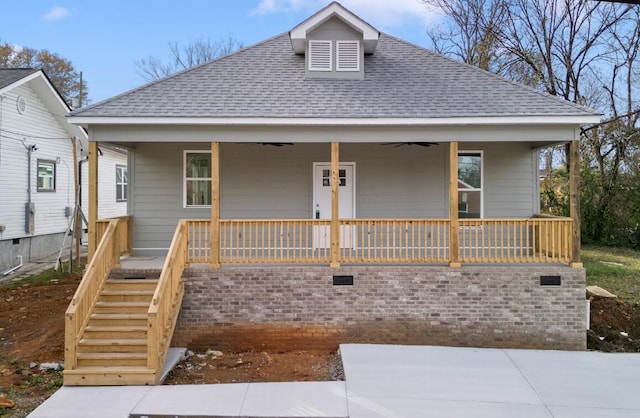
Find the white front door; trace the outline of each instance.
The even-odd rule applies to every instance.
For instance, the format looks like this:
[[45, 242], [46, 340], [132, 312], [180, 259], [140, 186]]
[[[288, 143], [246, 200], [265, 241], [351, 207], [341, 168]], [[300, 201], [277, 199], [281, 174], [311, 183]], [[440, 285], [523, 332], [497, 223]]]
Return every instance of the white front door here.
[[[331, 163], [314, 163], [314, 188], [313, 211], [312, 215], [314, 219], [331, 219]], [[340, 163], [339, 167], [338, 186], [339, 194], [338, 198], [339, 202], [339, 219], [350, 219], [355, 218], [355, 205], [354, 198], [355, 182], [354, 178], [355, 168], [355, 163]], [[330, 244], [329, 238], [330, 226], [321, 226], [314, 229], [314, 248], [328, 248]], [[349, 231], [341, 229], [341, 247], [355, 247], [355, 242], [353, 234]]]

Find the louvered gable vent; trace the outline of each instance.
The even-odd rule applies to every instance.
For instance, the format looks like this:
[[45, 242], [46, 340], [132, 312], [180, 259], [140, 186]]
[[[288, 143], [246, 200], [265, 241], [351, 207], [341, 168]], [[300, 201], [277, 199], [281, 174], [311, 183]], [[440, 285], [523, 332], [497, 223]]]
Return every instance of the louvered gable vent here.
[[332, 71], [332, 41], [317, 41], [311, 40], [309, 43], [309, 71]]
[[360, 71], [360, 43], [357, 41], [337, 41], [336, 45], [337, 49], [337, 62], [336, 71]]

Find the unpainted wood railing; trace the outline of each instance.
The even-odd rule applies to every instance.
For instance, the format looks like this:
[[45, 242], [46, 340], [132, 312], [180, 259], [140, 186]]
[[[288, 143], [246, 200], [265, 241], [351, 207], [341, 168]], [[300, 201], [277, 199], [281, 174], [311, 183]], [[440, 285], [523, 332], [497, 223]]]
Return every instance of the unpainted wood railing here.
[[187, 221], [183, 220], [178, 223], [172, 242], [165, 260], [159, 280], [148, 311], [147, 354], [147, 367], [155, 372], [156, 378], [159, 377], [165, 362], [180, 308], [184, 289], [184, 283], [181, 278], [188, 261], [187, 251], [188, 247]]
[[449, 249], [449, 219], [349, 219], [340, 221], [340, 261], [345, 262], [386, 263], [422, 262], [447, 262]]
[[[459, 258], [461, 262], [496, 263], [528, 263], [570, 262], [572, 254], [572, 222], [571, 218], [539, 217], [531, 219], [459, 219]], [[449, 263], [450, 219], [341, 219], [340, 224], [340, 242], [339, 261], [350, 263]], [[326, 263], [330, 261], [330, 220], [282, 219], [278, 220], [220, 220], [220, 263]], [[187, 220], [187, 232], [189, 237], [188, 262], [208, 262], [210, 258], [210, 220]]]
[[572, 255], [572, 220], [568, 218], [555, 218], [511, 219], [460, 219], [460, 262], [497, 263], [531, 263], [570, 262]]
[[285, 219], [281, 220], [220, 220], [220, 262], [225, 263], [321, 263], [328, 262], [330, 257], [329, 251], [330, 245], [329, 236], [330, 220], [294, 219]]
[[120, 235], [123, 231], [121, 219], [114, 219], [102, 223], [107, 225], [103, 230], [94, 257], [90, 260], [82, 279], [65, 313], [65, 368], [71, 370], [77, 368], [77, 347], [82, 332], [88, 321], [99, 296], [100, 292], [112, 269], [118, 266], [121, 252], [121, 242]]
[[111, 221], [115, 219], [120, 220], [118, 227], [120, 230], [118, 234], [119, 243], [119, 247], [121, 251], [121, 255], [130, 254], [132, 253], [132, 217], [128, 215], [117, 217], [97, 220], [96, 225], [96, 238], [99, 243], [105, 231]]

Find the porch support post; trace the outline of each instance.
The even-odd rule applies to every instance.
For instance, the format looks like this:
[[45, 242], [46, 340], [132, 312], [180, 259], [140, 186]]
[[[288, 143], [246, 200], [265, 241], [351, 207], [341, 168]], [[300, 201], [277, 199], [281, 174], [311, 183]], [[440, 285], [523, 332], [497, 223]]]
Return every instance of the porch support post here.
[[330, 229], [331, 233], [330, 248], [330, 266], [335, 268], [340, 267], [339, 251], [340, 247], [339, 208], [339, 142], [332, 142], [331, 145], [331, 225]]
[[580, 204], [580, 192], [579, 188], [580, 176], [580, 171], [579, 140], [573, 140], [570, 144], [570, 216], [572, 219], [572, 250], [570, 267], [581, 268], [583, 267], [580, 254], [581, 246]]
[[449, 243], [449, 267], [461, 267], [461, 264], [459, 260], [459, 234], [458, 203], [458, 141], [452, 141], [449, 145], [449, 166], [450, 170], [449, 177], [449, 198], [450, 202], [449, 213], [450, 224]]
[[98, 206], [98, 142], [90, 141], [89, 143], [88, 158], [88, 188], [89, 186], [88, 195], [88, 253], [87, 264], [91, 261], [97, 248], [97, 232]]
[[210, 268], [220, 268], [220, 179], [219, 142], [211, 142], [211, 215], [210, 238]]

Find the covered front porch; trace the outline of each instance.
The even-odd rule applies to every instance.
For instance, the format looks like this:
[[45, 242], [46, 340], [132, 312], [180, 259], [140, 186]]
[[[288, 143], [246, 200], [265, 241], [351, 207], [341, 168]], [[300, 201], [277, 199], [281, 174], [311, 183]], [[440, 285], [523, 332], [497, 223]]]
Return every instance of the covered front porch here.
[[[458, 142], [448, 143], [448, 160], [443, 165], [448, 171], [447, 209], [449, 217], [437, 218], [396, 217], [390, 218], [341, 217], [341, 174], [340, 143], [330, 143], [331, 154], [325, 180], [330, 196], [328, 210], [315, 210], [316, 219], [284, 218], [267, 219], [233, 218], [221, 216], [221, 143], [211, 142], [210, 188], [204, 193], [210, 195], [210, 217], [203, 219], [182, 218], [175, 221], [175, 234], [181, 235], [185, 244], [185, 259], [187, 263], [209, 263], [214, 269], [223, 264], [327, 264], [334, 268], [344, 264], [391, 264], [422, 263], [443, 264], [458, 268], [463, 263], [565, 263], [575, 267], [580, 267], [579, 222], [577, 218], [577, 176], [571, 178], [571, 218], [553, 217], [535, 214], [527, 218], [515, 217], [483, 218], [469, 217], [468, 210], [474, 204], [468, 202], [468, 194], [460, 186]], [[96, 220], [95, 205], [90, 205], [89, 222], [89, 252], [91, 257], [102, 235], [101, 225], [107, 225], [107, 220]], [[132, 243], [142, 211], [138, 210], [126, 219], [125, 225], [127, 240], [120, 245], [129, 253], [140, 255]], [[572, 168], [577, 167], [577, 144], [572, 143]], [[97, 144], [93, 141], [90, 145], [90, 162], [95, 159]], [[89, 193], [92, 197], [98, 190], [95, 186]], [[91, 185], [98, 185], [95, 176]]]

